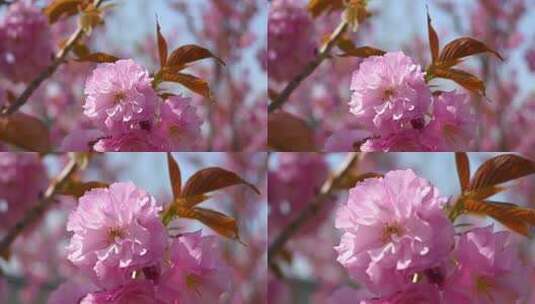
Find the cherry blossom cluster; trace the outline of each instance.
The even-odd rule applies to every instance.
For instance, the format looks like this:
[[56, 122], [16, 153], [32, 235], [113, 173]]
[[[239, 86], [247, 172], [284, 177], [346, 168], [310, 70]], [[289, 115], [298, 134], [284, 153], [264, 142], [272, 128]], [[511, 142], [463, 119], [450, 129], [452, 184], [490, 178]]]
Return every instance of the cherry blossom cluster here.
[[352, 95], [350, 103], [350, 112], [354, 115], [364, 131], [356, 133], [352, 130], [346, 130], [334, 135], [326, 144], [326, 149], [334, 151], [347, 148], [359, 148], [364, 151], [440, 151], [461, 150], [469, 146], [475, 134], [475, 117], [469, 103], [468, 95], [456, 91], [432, 93], [425, 80], [425, 74], [420, 66], [414, 63], [412, 59], [401, 52], [387, 53], [383, 56], [373, 56], [364, 60], [360, 65], [358, 70], [354, 72], [351, 85]]
[[269, 47], [267, 57], [268, 63], [268, 72], [270, 79], [281, 81], [286, 81], [292, 79], [295, 75], [296, 71], [300, 71], [306, 64], [314, 58], [315, 52], [315, 45], [312, 39], [312, 21], [307, 12], [302, 7], [302, 1], [298, 0], [274, 0], [271, 4], [269, 12], [268, 29], [268, 43]]
[[202, 236], [201, 231], [170, 237], [160, 218], [159, 214], [162, 208], [155, 198], [130, 182], [112, 184], [107, 188], [94, 189], [87, 192], [79, 199], [78, 207], [70, 214], [67, 225], [67, 230], [73, 233], [67, 248], [68, 260], [77, 267], [80, 275], [89, 280], [88, 285], [75, 282], [67, 282], [52, 294], [48, 303], [79, 303], [88, 304], [111, 303], [216, 303], [230, 287], [226, 268], [218, 256], [215, 236]]
[[[268, 173], [268, 191], [270, 211], [269, 216], [269, 226], [272, 227], [272, 231], [285, 226], [293, 220], [311, 201], [320, 189], [328, 174], [328, 166], [324, 158], [319, 154], [303, 153], [280, 153], [278, 156], [278, 164], [276, 170], [270, 170]], [[315, 221], [305, 226], [301, 231], [305, 233], [314, 231], [326, 217], [317, 216]], [[271, 237], [276, 233], [270, 233]]]
[[353, 278], [372, 295], [364, 296], [367, 292], [359, 292], [353, 303], [369, 304], [402, 303], [519, 303], [527, 299], [530, 269], [523, 263], [512, 235], [506, 231], [495, 232], [492, 226], [478, 227], [456, 234], [454, 227], [444, 212], [447, 201], [430, 182], [418, 176], [411, 170], [398, 170], [387, 173], [383, 178], [368, 179], [359, 183], [350, 191], [347, 203], [337, 213], [335, 226], [343, 231], [340, 244], [335, 248], [338, 253], [338, 260]]
[[84, 151], [90, 149], [101, 152], [110, 151], [182, 151], [195, 149], [201, 132], [200, 127], [202, 122], [189, 98], [181, 96], [159, 97], [152, 85], [152, 79], [147, 70], [129, 58], [112, 63], [105, 63], [99, 64], [87, 80], [84, 92], [86, 96], [83, 106], [85, 116], [90, 119], [98, 130], [78, 130], [72, 133], [64, 140], [63, 149], [68, 150]]
[[50, 63], [53, 53], [53, 46], [50, 38], [50, 29], [46, 18], [38, 8], [32, 5], [29, 1], [23, 0], [10, 5], [4, 17], [0, 22], [0, 74], [14, 82], [27, 82], [31, 80]]
[[0, 152], [0, 184], [0, 232], [12, 227], [16, 223], [33, 207], [37, 204], [39, 199], [46, 189], [48, 182], [46, 169], [37, 153], [18, 153]]

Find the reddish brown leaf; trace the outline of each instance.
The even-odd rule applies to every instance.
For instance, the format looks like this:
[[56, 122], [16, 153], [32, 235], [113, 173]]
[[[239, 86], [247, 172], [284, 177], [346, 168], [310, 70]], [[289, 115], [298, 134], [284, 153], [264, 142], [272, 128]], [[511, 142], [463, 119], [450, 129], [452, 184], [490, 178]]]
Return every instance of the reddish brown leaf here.
[[168, 171], [171, 185], [173, 193], [173, 198], [176, 199], [180, 197], [181, 193], [181, 174], [180, 169], [178, 164], [172, 155], [168, 151], [167, 155]]
[[350, 56], [364, 58], [372, 56], [383, 56], [386, 52], [382, 50], [373, 47], [367, 46], [359, 47], [357, 48], [351, 40], [344, 37], [342, 37], [337, 40], [337, 44], [338, 48], [344, 52], [344, 53], [338, 56], [346, 57]]
[[477, 215], [490, 216], [510, 229], [518, 233], [526, 236], [529, 235], [530, 226], [535, 225], [535, 210], [528, 208], [524, 208], [510, 203], [506, 203], [490, 201], [482, 201], [468, 200], [464, 202], [464, 210], [468, 213]]
[[461, 59], [472, 55], [484, 53], [488, 52], [493, 54], [501, 60], [503, 61], [502, 56], [496, 51], [492, 49], [487, 46], [482, 42], [472, 38], [468, 37], [463, 37], [454, 40], [447, 44], [442, 51], [439, 58], [440, 66], [443, 67], [450, 67], [458, 63]]
[[73, 47], [73, 51], [75, 55], [79, 58], [84, 57], [90, 55], [90, 49], [85, 44], [81, 43], [76, 43]]
[[289, 113], [282, 111], [277, 111], [268, 115], [268, 146], [275, 150], [293, 152], [312, 151], [316, 151], [313, 132], [303, 120]]
[[481, 189], [496, 185], [535, 173], [535, 163], [533, 161], [514, 154], [503, 154], [505, 155], [500, 155], [486, 161], [479, 167], [471, 181], [469, 189], [472, 190]]
[[105, 183], [96, 181], [84, 182], [79, 181], [75, 180], [70, 180], [60, 189], [58, 190], [58, 194], [65, 195], [73, 196], [78, 198], [84, 195], [87, 191], [98, 188], [107, 188], [109, 185]]
[[20, 112], [16, 112], [8, 116], [0, 118], [0, 139], [14, 145], [26, 150], [41, 152], [46, 152], [50, 151], [51, 145], [49, 131], [46, 125], [39, 119], [29, 115]]
[[470, 181], [470, 173], [469, 160], [467, 154], [464, 152], [457, 152], [456, 154], [455, 152], [456, 167], [461, 189], [463, 192], [468, 189]]
[[224, 61], [215, 55], [207, 49], [196, 45], [185, 45], [178, 48], [172, 52], [168, 59], [167, 66], [172, 67], [178, 71], [186, 66], [187, 64], [201, 60], [211, 58], [215, 59], [220, 65], [225, 65]]
[[356, 184], [370, 178], [379, 178], [385, 176], [382, 174], [371, 172], [367, 172], [369, 173], [355, 174], [348, 174], [344, 176], [344, 178], [339, 180], [337, 184], [333, 185], [335, 189], [349, 189], [353, 188]]
[[308, 10], [312, 15], [315, 18], [325, 13], [329, 13], [336, 10], [340, 10], [345, 8], [345, 5], [344, 0], [310, 0], [307, 7]]
[[441, 78], [449, 79], [457, 83], [466, 89], [470, 91], [478, 94], [485, 95], [485, 86], [484, 82], [472, 74], [461, 70], [453, 69], [431, 68], [430, 73], [435, 76]]
[[362, 46], [364, 47], [360, 47], [349, 50], [339, 56], [343, 57], [347, 57], [351, 56], [352, 57], [365, 58], [373, 56], [383, 56], [386, 52], [382, 50], [375, 48], [367, 46]]
[[171, 73], [163, 70], [160, 74], [161, 80], [166, 81], [178, 83], [184, 86], [190, 90], [208, 99], [212, 100], [212, 95], [208, 83], [204, 80], [194, 76], [188, 74], [182, 73]]
[[182, 197], [192, 197], [211, 192], [235, 185], [243, 184], [249, 187], [258, 194], [260, 194], [259, 190], [253, 185], [249, 183], [233, 172], [217, 167], [211, 167], [200, 170], [190, 177], [183, 188]]
[[100, 52], [95, 52], [97, 53], [92, 53], [82, 57], [79, 58], [75, 61], [84, 62], [107, 63], [112, 63], [117, 61], [121, 59], [117, 57], [112, 55]]
[[54, 0], [43, 10], [44, 14], [48, 17], [50, 25], [56, 22], [63, 16], [71, 16], [77, 14], [79, 11], [80, 6], [83, 2], [83, 0]]
[[181, 208], [177, 211], [179, 216], [185, 218], [195, 219], [201, 222], [215, 231], [221, 235], [231, 239], [235, 239], [239, 240], [239, 232], [236, 220], [233, 218], [222, 213], [209, 209], [195, 207], [196, 208], [189, 209]]
[[432, 61], [434, 64], [437, 60], [439, 55], [439, 39], [437, 34], [431, 23], [431, 18], [429, 14], [429, 12], [427, 12], [427, 17], [428, 33], [430, 49], [431, 51]]
[[166, 65], [168, 54], [168, 48], [166, 40], [164, 36], [162, 35], [160, 26], [158, 22], [157, 23], [157, 40], [159, 53], [160, 65], [162, 68]]
[[193, 207], [209, 199], [211, 197], [202, 193], [201, 195], [189, 196], [181, 198], [176, 199], [175, 202], [178, 206], [189, 208]]
[[484, 200], [492, 196], [505, 190], [505, 188], [504, 187], [494, 186], [488, 186], [490, 187], [486, 187], [474, 190], [469, 190], [464, 193], [464, 197], [468, 199], [477, 200]]

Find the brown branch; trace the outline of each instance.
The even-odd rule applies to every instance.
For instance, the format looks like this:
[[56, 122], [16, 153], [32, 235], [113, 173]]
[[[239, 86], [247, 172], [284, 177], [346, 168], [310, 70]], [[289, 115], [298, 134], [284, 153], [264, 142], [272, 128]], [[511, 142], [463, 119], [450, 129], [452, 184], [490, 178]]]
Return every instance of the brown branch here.
[[302, 226], [308, 221], [319, 214], [324, 206], [334, 195], [338, 189], [337, 185], [346, 178], [347, 175], [351, 173], [352, 168], [357, 164], [360, 159], [359, 153], [349, 153], [346, 161], [336, 174], [324, 183], [319, 194], [307, 205], [295, 219], [288, 224], [271, 244], [268, 249], [268, 262], [271, 269], [277, 274], [278, 269], [277, 266], [274, 262], [274, 259], [283, 248], [286, 242], [297, 233]]
[[[15, 112], [22, 107], [45, 80], [52, 76], [61, 64], [65, 62], [65, 59], [68, 54], [82, 37], [84, 33], [84, 30], [80, 25], [70, 37], [64, 47], [59, 51], [50, 65], [42, 71], [39, 74], [36, 78], [32, 80], [18, 98], [1, 111], [0, 115], [3, 116], [9, 115]], [[99, 7], [105, 0], [95, 0], [95, 7]]]
[[34, 208], [27, 212], [21, 220], [16, 223], [13, 227], [9, 229], [5, 237], [0, 241], [0, 254], [7, 252], [10, 246], [15, 240], [25, 229], [38, 221], [55, 201], [55, 196], [60, 189], [67, 183], [70, 178], [79, 168], [75, 153], [73, 154], [69, 162], [55, 179], [49, 185], [43, 197]]
[[348, 27], [348, 23], [344, 20], [336, 29], [331, 35], [329, 39], [321, 49], [315, 59], [306, 65], [304, 69], [295, 78], [291, 80], [288, 84], [278, 96], [274, 98], [273, 102], [269, 104], [268, 109], [270, 113], [281, 107], [285, 102], [287, 102], [292, 93], [300, 86], [302, 82], [306, 79], [320, 66], [322, 62], [330, 56], [330, 52], [336, 44], [338, 40], [345, 32]]

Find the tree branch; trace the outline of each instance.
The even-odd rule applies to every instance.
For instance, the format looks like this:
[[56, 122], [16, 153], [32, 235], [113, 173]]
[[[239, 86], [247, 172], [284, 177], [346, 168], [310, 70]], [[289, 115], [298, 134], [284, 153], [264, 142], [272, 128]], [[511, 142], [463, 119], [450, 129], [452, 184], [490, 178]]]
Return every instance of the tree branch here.
[[24, 217], [11, 228], [8, 231], [5, 237], [0, 241], [0, 254], [6, 253], [10, 246], [15, 240], [25, 229], [38, 221], [55, 201], [55, 196], [59, 190], [67, 183], [70, 178], [79, 168], [75, 154], [73, 154], [69, 162], [60, 173], [50, 184], [45, 192], [43, 198], [39, 200], [38, 204], [32, 209], [24, 215]]
[[324, 60], [330, 56], [330, 52], [336, 44], [338, 40], [345, 32], [349, 24], [345, 21], [342, 21], [336, 29], [331, 35], [329, 39], [322, 48], [314, 60], [307, 64], [301, 73], [297, 75], [294, 79], [293, 78], [279, 95], [274, 98], [273, 102], [269, 104], [268, 109], [270, 113], [281, 107], [289, 98], [294, 91], [300, 86], [302, 82], [312, 74], [321, 64]]
[[[9, 115], [15, 112], [22, 107], [45, 80], [52, 76], [60, 65], [64, 62], [66, 57], [68, 54], [82, 37], [84, 33], [84, 30], [80, 25], [70, 37], [64, 47], [58, 52], [53, 61], [49, 66], [39, 73], [39, 75], [33, 80], [28, 85], [18, 98], [1, 111], [0, 115], [3, 116]], [[95, 7], [99, 7], [104, 1], [102, 0], [95, 0]]]
[[271, 244], [268, 249], [268, 262], [271, 269], [277, 273], [278, 269], [274, 261], [275, 258], [283, 248], [286, 242], [297, 233], [302, 226], [309, 220], [317, 215], [321, 211], [324, 206], [333, 196], [337, 190], [337, 185], [346, 178], [347, 175], [351, 173], [351, 169], [360, 161], [359, 153], [349, 153], [346, 161], [336, 174], [324, 183], [319, 194], [307, 205], [295, 219], [288, 224]]

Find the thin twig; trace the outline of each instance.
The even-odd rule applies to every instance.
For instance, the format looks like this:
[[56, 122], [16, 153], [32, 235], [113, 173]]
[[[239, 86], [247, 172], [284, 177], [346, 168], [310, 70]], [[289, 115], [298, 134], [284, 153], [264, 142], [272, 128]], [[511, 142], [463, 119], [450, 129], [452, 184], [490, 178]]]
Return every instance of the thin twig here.
[[320, 50], [318, 54], [315, 59], [306, 65], [302, 72], [298, 74], [295, 78], [291, 80], [281, 93], [276, 97], [274, 98], [273, 102], [269, 104], [268, 108], [269, 112], [273, 112], [275, 110], [279, 108], [286, 102], [287, 102], [292, 93], [300, 86], [302, 82], [306, 79], [320, 66], [322, 62], [330, 56], [330, 52], [336, 44], [338, 40], [345, 32], [349, 24], [345, 21], [342, 21], [336, 29], [331, 35], [329, 39]]
[[288, 224], [271, 244], [268, 249], [268, 262], [271, 269], [275, 271], [278, 270], [273, 260], [283, 248], [286, 242], [297, 233], [302, 226], [308, 221], [320, 213], [325, 204], [332, 198], [337, 190], [337, 186], [351, 171], [360, 158], [358, 153], [349, 153], [347, 160], [340, 169], [337, 174], [327, 180], [323, 185], [320, 192], [301, 212], [295, 219]]
[[0, 253], [5, 253], [18, 236], [28, 227], [37, 222], [44, 214], [47, 210], [55, 201], [55, 196], [59, 190], [67, 183], [70, 178], [78, 169], [78, 163], [75, 155], [72, 155], [69, 162], [60, 173], [50, 184], [45, 192], [43, 197], [34, 208], [27, 212], [21, 220], [16, 223], [13, 227], [9, 229], [5, 237], [0, 241]]
[[[18, 98], [1, 111], [0, 115], [3, 116], [9, 115], [15, 112], [22, 107], [45, 80], [52, 76], [60, 65], [65, 62], [65, 58], [83, 36], [84, 30], [80, 25], [70, 37], [64, 47], [59, 51], [50, 65], [42, 71], [39, 74], [36, 78], [32, 80]], [[103, 0], [95, 0], [95, 7], [98, 7], [102, 4]]]

